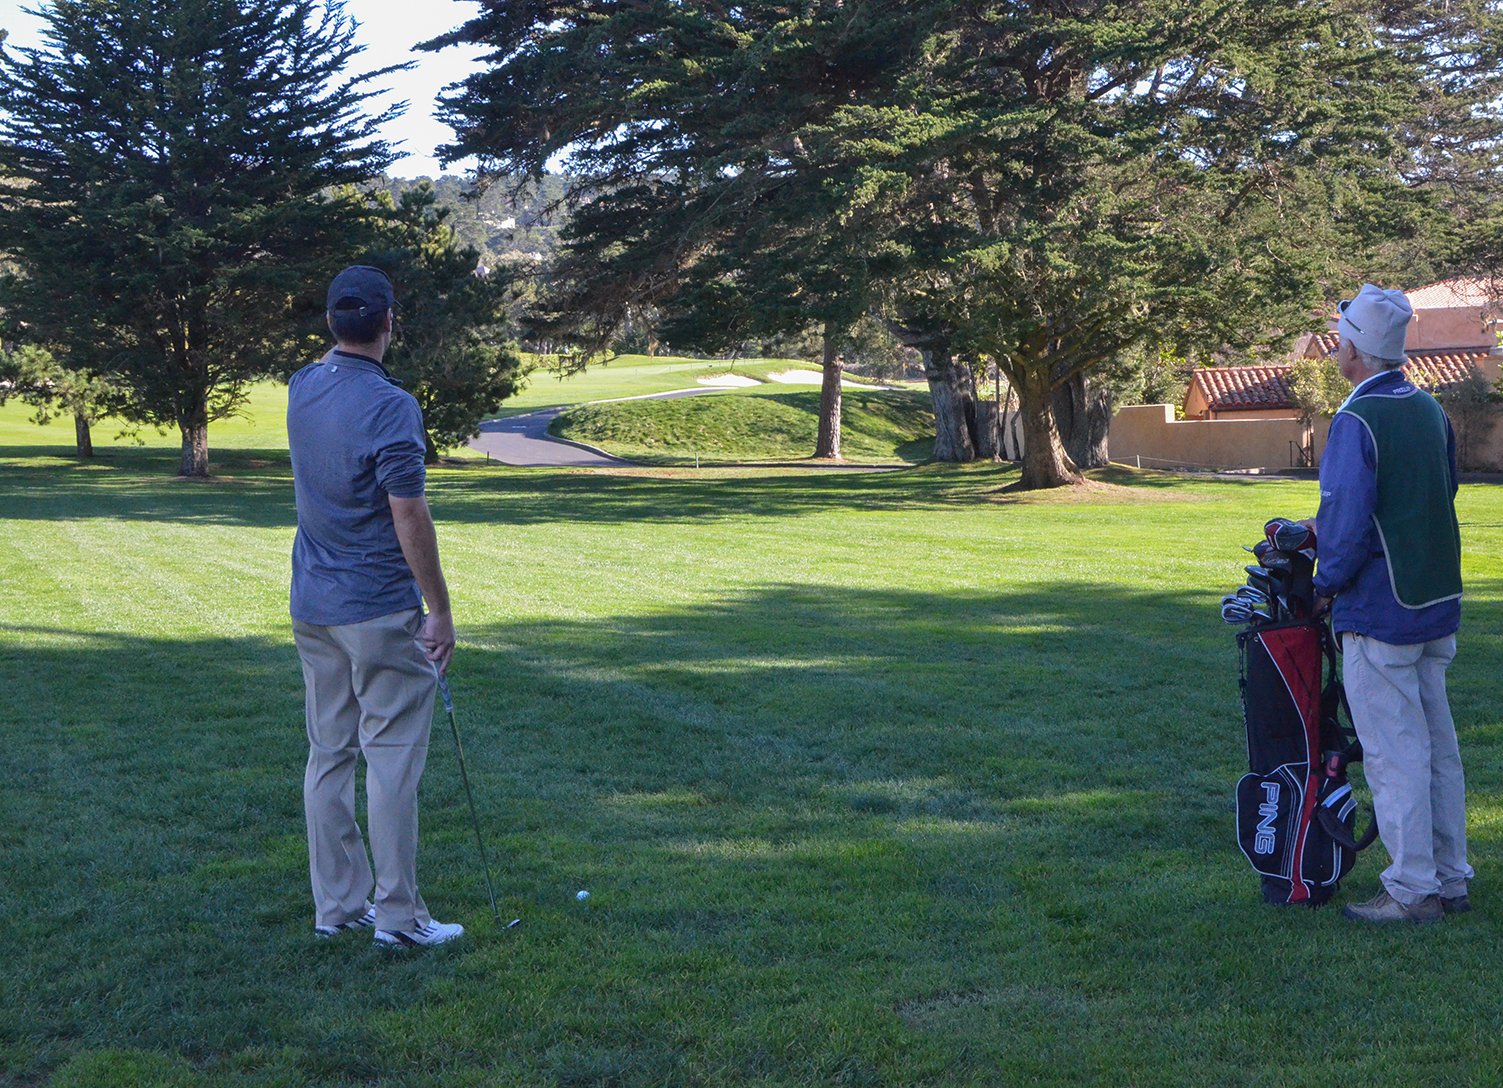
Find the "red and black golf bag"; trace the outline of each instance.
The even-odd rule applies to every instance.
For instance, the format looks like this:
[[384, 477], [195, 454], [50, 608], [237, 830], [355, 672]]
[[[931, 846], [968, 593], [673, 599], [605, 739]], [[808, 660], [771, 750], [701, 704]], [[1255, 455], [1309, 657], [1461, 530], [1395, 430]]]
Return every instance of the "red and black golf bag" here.
[[[1357, 805], [1346, 769], [1362, 755], [1337, 673], [1335, 644], [1327, 621], [1311, 617], [1314, 593], [1287, 596], [1280, 622], [1256, 622], [1238, 635], [1241, 691], [1250, 771], [1237, 784], [1237, 821], [1239, 845], [1254, 869], [1263, 876], [1263, 896], [1268, 903], [1318, 906], [1331, 899], [1359, 853], [1377, 837], [1375, 821], [1359, 840], [1355, 833]], [[1295, 576], [1307, 587], [1309, 579], [1300, 556], [1294, 551]]]

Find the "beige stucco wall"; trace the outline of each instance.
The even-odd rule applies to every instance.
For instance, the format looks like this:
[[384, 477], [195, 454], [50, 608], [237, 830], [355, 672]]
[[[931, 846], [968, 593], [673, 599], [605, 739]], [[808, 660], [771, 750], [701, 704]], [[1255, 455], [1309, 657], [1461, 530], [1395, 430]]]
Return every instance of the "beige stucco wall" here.
[[1493, 346], [1496, 342], [1497, 322], [1484, 319], [1481, 307], [1458, 307], [1419, 310], [1407, 329], [1406, 350], [1413, 351], [1439, 348]]
[[[1125, 406], [1114, 414], [1108, 438], [1109, 455], [1112, 461], [1150, 468], [1190, 467], [1228, 469], [1283, 469], [1291, 466], [1289, 443], [1300, 441], [1300, 426], [1297, 420], [1285, 419], [1248, 420], [1176, 421], [1172, 405]], [[1503, 411], [1492, 424], [1491, 433], [1472, 459], [1475, 467], [1492, 471], [1503, 471]], [[1324, 418], [1316, 423], [1316, 457], [1323, 452], [1330, 421]]]
[[1297, 415], [1293, 409], [1283, 408], [1281, 409], [1269, 409], [1226, 411], [1211, 413], [1210, 419], [1231, 421], [1260, 419], [1289, 419]]
[[[1109, 455], [1113, 461], [1130, 464], [1140, 463], [1146, 468], [1189, 467], [1232, 469], [1284, 469], [1292, 466], [1291, 443], [1298, 445], [1303, 437], [1299, 420], [1286, 418], [1242, 420], [1176, 421], [1171, 404], [1124, 407], [1114, 414], [1108, 439]], [[1316, 457], [1323, 449], [1329, 422], [1323, 419], [1316, 424]]]
[[1490, 471], [1503, 471], [1503, 412], [1500, 417], [1494, 420], [1489, 438], [1481, 444], [1479, 450], [1471, 459], [1475, 468]]

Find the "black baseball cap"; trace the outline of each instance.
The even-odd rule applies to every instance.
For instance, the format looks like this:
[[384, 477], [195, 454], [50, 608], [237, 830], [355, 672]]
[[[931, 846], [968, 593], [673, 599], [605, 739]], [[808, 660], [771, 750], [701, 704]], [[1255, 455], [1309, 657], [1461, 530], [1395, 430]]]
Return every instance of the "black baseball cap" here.
[[384, 313], [394, 307], [393, 286], [388, 276], [381, 270], [371, 266], [358, 265], [348, 267], [335, 276], [328, 288], [326, 308], [329, 312], [338, 311], [358, 310], [360, 316]]

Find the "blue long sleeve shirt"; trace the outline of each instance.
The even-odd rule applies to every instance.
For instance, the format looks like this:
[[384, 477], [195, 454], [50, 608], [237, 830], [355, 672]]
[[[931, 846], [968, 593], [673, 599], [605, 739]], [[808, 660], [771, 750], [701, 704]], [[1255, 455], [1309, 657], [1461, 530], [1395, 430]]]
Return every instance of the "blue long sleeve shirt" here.
[[[1377, 453], [1368, 429], [1353, 415], [1338, 412], [1333, 420], [1320, 466], [1321, 501], [1317, 517], [1318, 557], [1314, 588], [1320, 596], [1333, 597], [1332, 622], [1335, 633], [1352, 632], [1393, 644], [1418, 644], [1455, 633], [1460, 625], [1460, 600], [1451, 600], [1415, 609], [1402, 606], [1395, 597], [1374, 516], [1377, 504]], [[1363, 381], [1351, 395], [1388, 393], [1408, 382], [1402, 371], [1388, 371]], [[1457, 491], [1455, 439], [1448, 426], [1448, 457], [1451, 495]]]

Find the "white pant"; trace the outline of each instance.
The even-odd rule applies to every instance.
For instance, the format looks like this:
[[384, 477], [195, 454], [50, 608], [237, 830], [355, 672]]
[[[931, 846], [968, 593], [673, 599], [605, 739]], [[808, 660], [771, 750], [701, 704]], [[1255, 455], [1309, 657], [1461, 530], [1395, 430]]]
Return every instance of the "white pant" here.
[[1385, 888], [1395, 900], [1408, 906], [1437, 893], [1450, 897], [1464, 894], [1473, 874], [1466, 853], [1464, 776], [1455, 729], [1446, 694], [1445, 673], [1457, 649], [1454, 635], [1419, 644], [1397, 645], [1349, 632], [1343, 635], [1343, 678], [1357, 733], [1364, 749], [1363, 766], [1373, 797], [1381, 839], [1393, 862], [1380, 876]]

